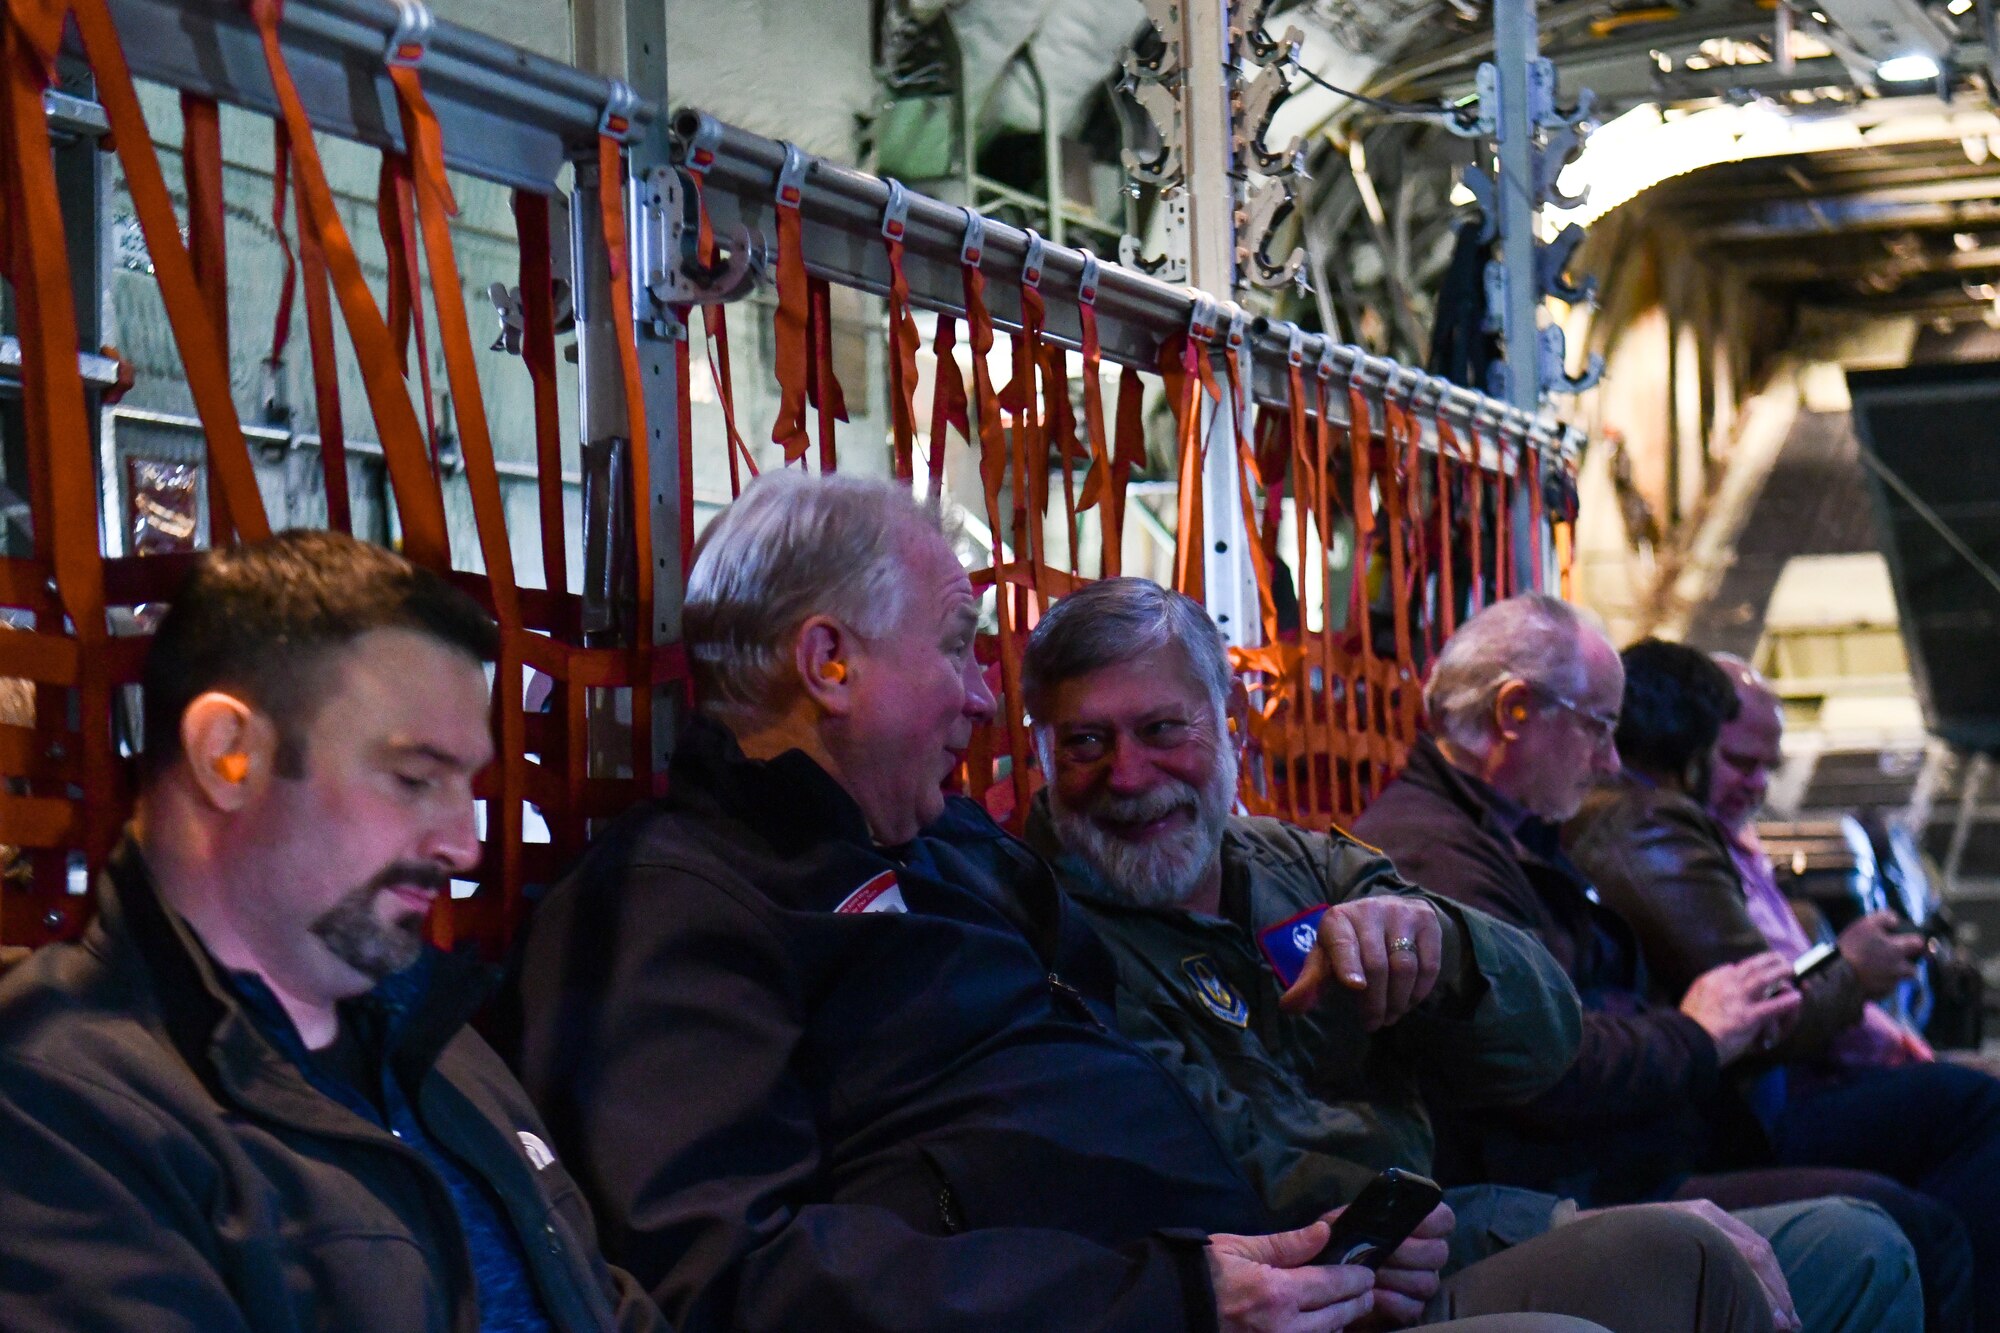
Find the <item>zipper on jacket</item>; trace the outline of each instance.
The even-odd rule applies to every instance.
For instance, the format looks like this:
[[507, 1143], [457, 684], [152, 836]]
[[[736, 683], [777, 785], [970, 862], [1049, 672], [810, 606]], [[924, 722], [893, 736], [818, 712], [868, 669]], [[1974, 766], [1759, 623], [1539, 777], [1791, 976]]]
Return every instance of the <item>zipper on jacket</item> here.
[[940, 1181], [936, 1197], [939, 1220], [946, 1235], [957, 1235], [965, 1230], [962, 1211], [954, 1191], [948, 1183]]
[[1095, 1029], [1101, 1032], [1109, 1031], [1080, 991], [1065, 981], [1054, 970], [1047, 973], [1047, 983], [1052, 994], [1071, 1008]]

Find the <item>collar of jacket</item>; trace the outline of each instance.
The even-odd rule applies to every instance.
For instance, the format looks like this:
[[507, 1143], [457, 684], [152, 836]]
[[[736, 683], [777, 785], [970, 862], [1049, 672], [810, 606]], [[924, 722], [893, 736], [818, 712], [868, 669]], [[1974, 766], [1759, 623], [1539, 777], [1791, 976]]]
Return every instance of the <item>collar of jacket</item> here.
[[670, 769], [669, 802], [706, 813], [728, 815], [755, 821], [759, 832], [780, 855], [794, 855], [830, 840], [875, 847], [862, 809], [836, 779], [804, 752], [794, 748], [766, 761], [751, 760], [744, 755], [733, 734], [721, 724], [696, 713], [681, 727]]
[[1587, 885], [1587, 880], [1569, 864], [1560, 849], [1560, 827], [1530, 813], [1485, 782], [1450, 763], [1429, 734], [1420, 734], [1410, 749], [1403, 778], [1456, 804], [1485, 831], [1521, 858], [1538, 863]]
[[[136, 841], [128, 832], [111, 857], [97, 884], [97, 910], [85, 944], [135, 991], [134, 1000], [148, 1006], [187, 1064], [215, 1091], [243, 1108], [315, 1133], [379, 1132], [312, 1087], [298, 1067], [271, 1042], [188, 925], [162, 903]], [[406, 1087], [416, 1088], [451, 1038], [462, 1028], [493, 985], [494, 973], [468, 955], [435, 953], [421, 995], [398, 993], [395, 1004], [404, 1010], [389, 1057]]]

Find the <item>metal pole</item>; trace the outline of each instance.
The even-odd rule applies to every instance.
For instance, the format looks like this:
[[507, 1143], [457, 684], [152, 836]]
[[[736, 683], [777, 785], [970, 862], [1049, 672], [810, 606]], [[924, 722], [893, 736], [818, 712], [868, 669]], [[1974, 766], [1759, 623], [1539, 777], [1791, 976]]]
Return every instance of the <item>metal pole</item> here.
[[[1191, 285], [1222, 299], [1232, 299], [1236, 288], [1235, 219], [1238, 190], [1232, 157], [1232, 91], [1235, 57], [1229, 42], [1228, 0], [1189, 0], [1181, 6], [1186, 73], [1183, 86]], [[1230, 644], [1255, 647], [1262, 631], [1255, 617], [1256, 589], [1243, 523], [1236, 445], [1237, 424], [1226, 401], [1211, 405], [1204, 400], [1204, 577], [1207, 606]], [[1240, 406], [1246, 416], [1251, 409], [1248, 356], [1242, 358], [1246, 386]]]
[[1534, 0], [1494, 0], [1495, 62], [1500, 102], [1496, 119], [1499, 167], [1498, 194], [1499, 233], [1506, 284], [1504, 336], [1507, 377], [1506, 401], [1532, 415], [1538, 411], [1541, 399], [1538, 316], [1541, 301], [1536, 256], [1533, 123], [1530, 69], [1539, 52]]

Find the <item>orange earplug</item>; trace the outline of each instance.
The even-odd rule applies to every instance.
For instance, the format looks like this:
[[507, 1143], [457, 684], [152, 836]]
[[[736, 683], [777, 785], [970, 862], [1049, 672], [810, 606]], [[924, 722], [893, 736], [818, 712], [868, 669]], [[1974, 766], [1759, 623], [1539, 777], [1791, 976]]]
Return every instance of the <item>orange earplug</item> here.
[[246, 779], [249, 769], [249, 759], [246, 753], [236, 752], [223, 755], [215, 761], [215, 770], [220, 777], [232, 784], [240, 784]]
[[837, 683], [844, 681], [847, 675], [847, 669], [844, 663], [839, 661], [829, 661], [821, 665], [818, 669], [818, 675], [824, 680]]

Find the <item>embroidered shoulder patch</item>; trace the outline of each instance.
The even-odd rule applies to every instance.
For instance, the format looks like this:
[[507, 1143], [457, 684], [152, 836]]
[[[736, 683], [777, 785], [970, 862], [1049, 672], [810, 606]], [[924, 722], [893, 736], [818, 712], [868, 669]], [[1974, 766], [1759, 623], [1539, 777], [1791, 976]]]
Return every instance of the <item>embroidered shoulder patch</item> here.
[[1317, 942], [1320, 921], [1330, 908], [1322, 903], [1259, 932], [1257, 937], [1261, 950], [1284, 986], [1289, 987], [1296, 982]]
[[1181, 959], [1181, 968], [1192, 984], [1195, 995], [1212, 1014], [1233, 1026], [1247, 1027], [1248, 1017], [1247, 1002], [1230, 986], [1212, 956], [1201, 954]]
[[908, 908], [901, 893], [899, 884], [893, 871], [884, 871], [867, 881], [844, 898], [833, 910], [840, 914], [877, 913], [908, 913]]

